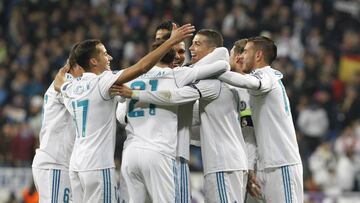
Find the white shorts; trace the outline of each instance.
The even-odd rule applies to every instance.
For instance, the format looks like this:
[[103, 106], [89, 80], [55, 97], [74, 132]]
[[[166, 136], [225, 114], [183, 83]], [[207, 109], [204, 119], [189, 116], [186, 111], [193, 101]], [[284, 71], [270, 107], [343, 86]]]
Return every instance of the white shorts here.
[[173, 159], [160, 153], [155, 151], [131, 147], [127, 147], [123, 151], [120, 176], [120, 202], [133, 203], [142, 203], [148, 200], [155, 203], [179, 203], [178, 184], [178, 176], [176, 163], [175, 159]]
[[296, 165], [291, 165], [274, 168], [268, 168], [261, 171], [257, 171], [257, 180], [261, 187], [263, 199], [265, 199], [267, 203], [277, 203], [281, 202], [286, 203], [303, 203], [303, 171], [301, 163]]
[[69, 177], [69, 173], [67, 170], [51, 169], [42, 169], [32, 168], [33, 177], [36, 188], [39, 193], [39, 203], [52, 203], [63, 202], [65, 203], [72, 202], [72, 196]]
[[239, 171], [228, 171], [211, 173], [204, 176], [204, 183], [205, 203], [219, 203], [236, 202], [240, 203], [244, 202], [245, 196], [246, 187], [246, 183], [247, 177], [246, 179], [247, 171], [237, 170]]
[[115, 168], [109, 168], [107, 169], [96, 170], [88, 171], [82, 171], [80, 172], [70, 171], [70, 179], [71, 185], [73, 192], [73, 197], [74, 203], [100, 203], [98, 202], [107, 203], [117, 203], [117, 195], [118, 191], [117, 184], [115, 177]]
[[180, 197], [179, 202], [182, 203], [191, 203], [191, 196], [190, 181], [189, 168], [187, 160], [181, 157], [177, 157], [176, 160], [178, 176], [179, 190]]

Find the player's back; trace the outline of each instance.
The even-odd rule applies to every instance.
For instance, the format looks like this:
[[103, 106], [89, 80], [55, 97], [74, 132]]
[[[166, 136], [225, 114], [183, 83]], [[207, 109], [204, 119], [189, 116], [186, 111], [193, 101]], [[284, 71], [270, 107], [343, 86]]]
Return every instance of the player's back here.
[[244, 149], [245, 144], [243, 138], [240, 125], [238, 121], [237, 104], [233, 93], [227, 85], [217, 80], [203, 80], [199, 82], [206, 82], [210, 83], [218, 82], [218, 85], [221, 86], [218, 98], [211, 100], [199, 99], [199, 107], [201, 124], [200, 128], [202, 152], [203, 156], [204, 170], [205, 175], [211, 173], [219, 171], [238, 170], [247, 170], [247, 160], [246, 153]]
[[284, 87], [281, 81], [283, 76], [281, 72], [274, 70], [269, 66], [258, 70], [253, 74], [266, 74], [266, 77], [270, 77], [272, 83], [270, 91], [265, 94], [260, 94], [255, 91], [249, 91], [250, 95], [250, 102], [252, 109], [253, 120], [255, 128], [255, 133], [258, 146], [259, 158], [259, 169], [271, 167], [277, 167], [285, 165], [296, 164], [301, 163], [299, 152], [296, 139], [296, 135], [291, 114], [289, 101]]
[[[137, 100], [128, 100], [128, 111], [127, 115], [128, 119], [128, 125], [126, 126], [127, 136], [127, 140], [125, 141], [124, 148], [129, 147], [134, 147], [147, 149], [159, 152], [168, 156], [175, 157], [176, 153], [178, 120], [177, 116], [178, 106], [163, 106], [140, 102]], [[169, 68], [162, 68], [155, 66], [147, 73], [128, 83], [132, 89], [148, 90], [152, 91], [161, 90], [168, 90], [177, 88], [172, 70]]]
[[71, 154], [73, 147], [75, 136], [75, 130], [74, 123], [71, 118], [71, 116], [64, 106], [62, 97], [60, 93], [56, 92], [54, 88], [54, 84], [52, 83], [45, 93], [44, 98], [43, 108], [42, 115], [42, 124], [39, 136], [40, 142], [39, 149], [36, 150], [36, 154], [33, 161], [33, 167], [35, 168], [50, 169], [48, 168], [58, 169], [62, 169], [67, 170], [69, 167], [69, 163]]
[[76, 138], [73, 152], [71, 158], [70, 165], [70, 169], [76, 171], [81, 171], [101, 169], [114, 167], [114, 156], [116, 126], [115, 111], [116, 103], [114, 99], [110, 98], [107, 91], [109, 87], [114, 81], [113, 80], [117, 76], [109, 71], [106, 71], [100, 75], [96, 75], [92, 73], [85, 73], [70, 84], [63, 86], [62, 91], [66, 97], [65, 98], [65, 105], [72, 115], [73, 118], [76, 122]]

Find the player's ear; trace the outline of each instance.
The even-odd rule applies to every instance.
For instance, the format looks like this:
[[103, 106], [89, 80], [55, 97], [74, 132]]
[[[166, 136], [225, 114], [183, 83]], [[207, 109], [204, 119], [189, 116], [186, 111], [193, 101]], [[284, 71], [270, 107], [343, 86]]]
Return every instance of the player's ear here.
[[96, 66], [97, 65], [97, 61], [96, 58], [91, 58], [89, 61], [89, 65], [92, 66]]
[[263, 59], [264, 55], [263, 51], [261, 50], [259, 50], [255, 52], [255, 57], [256, 61], [259, 61]]
[[240, 62], [241, 54], [236, 54], [235, 59], [236, 63], [239, 63]]

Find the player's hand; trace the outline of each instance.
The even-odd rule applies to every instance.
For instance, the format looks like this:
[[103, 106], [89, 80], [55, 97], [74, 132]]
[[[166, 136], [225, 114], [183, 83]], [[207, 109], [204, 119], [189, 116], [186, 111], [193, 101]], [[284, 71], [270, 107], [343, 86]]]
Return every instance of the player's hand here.
[[250, 195], [255, 198], [261, 198], [261, 188], [256, 179], [256, 175], [254, 171], [252, 170], [250, 170], [248, 175], [247, 190]]
[[68, 60], [65, 65], [61, 68], [60, 69], [57, 74], [54, 81], [54, 87], [57, 92], [60, 92], [60, 89], [62, 85], [66, 82], [65, 74], [70, 70], [70, 66]]
[[125, 85], [118, 85], [114, 84], [109, 90], [110, 91], [110, 95], [113, 96], [121, 96], [127, 98], [131, 98], [133, 91], [132, 93], [132, 89], [131, 89]]
[[122, 85], [120, 85], [115, 84], [111, 86], [109, 90], [109, 95], [112, 97], [116, 96], [120, 96], [120, 92], [119, 94], [121, 86]]
[[173, 44], [176, 44], [182, 41], [186, 38], [190, 37], [194, 34], [191, 33], [195, 32], [195, 28], [194, 26], [190, 24], [186, 24], [178, 28], [177, 27], [175, 23], [173, 23], [173, 30], [172, 30], [170, 38], [167, 40], [171, 40]]

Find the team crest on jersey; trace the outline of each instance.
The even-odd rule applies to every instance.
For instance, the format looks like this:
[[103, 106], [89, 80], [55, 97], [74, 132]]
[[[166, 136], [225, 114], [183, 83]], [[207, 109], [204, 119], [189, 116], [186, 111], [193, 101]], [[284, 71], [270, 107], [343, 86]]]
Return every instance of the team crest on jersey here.
[[245, 101], [240, 101], [240, 107], [239, 105], [240, 111], [244, 111], [246, 109], [247, 105]]
[[78, 94], [82, 94], [84, 91], [84, 87], [82, 86], [77, 86], [75, 90], [75, 93]]

